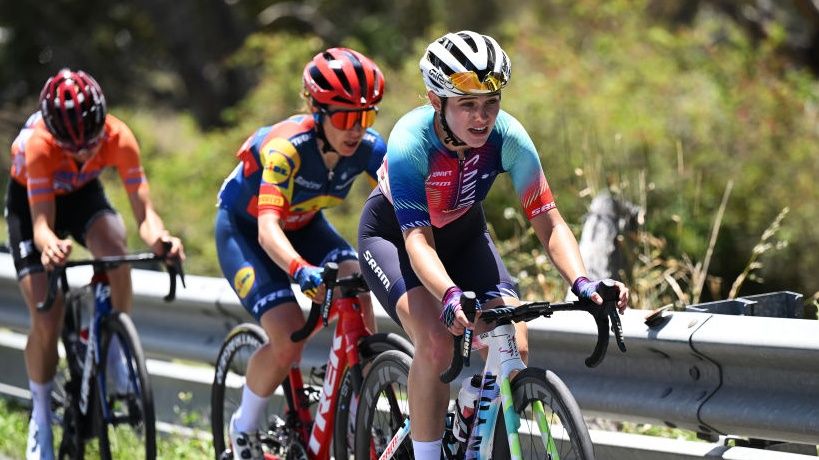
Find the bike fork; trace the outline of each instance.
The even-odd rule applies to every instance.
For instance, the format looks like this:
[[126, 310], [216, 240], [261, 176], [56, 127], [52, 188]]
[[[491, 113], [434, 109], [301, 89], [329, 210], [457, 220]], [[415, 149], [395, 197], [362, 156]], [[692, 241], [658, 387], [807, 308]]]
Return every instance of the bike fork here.
[[410, 421], [407, 417], [404, 422], [393, 437], [386, 447], [379, 460], [387, 460], [391, 458], [394, 454], [396, 450], [403, 442], [410, 432]]

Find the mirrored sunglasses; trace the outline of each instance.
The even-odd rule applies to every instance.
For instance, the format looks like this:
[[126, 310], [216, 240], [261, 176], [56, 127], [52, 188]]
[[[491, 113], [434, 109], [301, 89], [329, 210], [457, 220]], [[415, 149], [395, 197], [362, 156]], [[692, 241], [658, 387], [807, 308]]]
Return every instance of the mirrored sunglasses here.
[[493, 73], [487, 74], [483, 81], [480, 81], [477, 75], [474, 71], [468, 71], [466, 72], [457, 72], [450, 75], [450, 79], [454, 87], [462, 92], [470, 94], [479, 93], [493, 93], [498, 91], [503, 87], [505, 82], [501, 74]]
[[329, 119], [333, 127], [340, 130], [349, 130], [357, 126], [364, 128], [369, 128], [374, 124], [378, 111], [378, 107], [373, 107], [361, 110], [330, 110], [322, 109], [321, 113]]

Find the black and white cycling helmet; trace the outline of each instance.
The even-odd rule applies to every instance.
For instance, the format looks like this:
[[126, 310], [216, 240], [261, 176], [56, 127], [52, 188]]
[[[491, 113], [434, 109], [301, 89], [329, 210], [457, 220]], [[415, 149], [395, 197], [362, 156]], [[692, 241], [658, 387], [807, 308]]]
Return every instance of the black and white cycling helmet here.
[[426, 87], [440, 97], [453, 97], [458, 96], [495, 93], [501, 90], [509, 81], [511, 74], [511, 62], [496, 40], [489, 36], [470, 31], [461, 31], [456, 33], [449, 33], [430, 43], [420, 61], [420, 68]]

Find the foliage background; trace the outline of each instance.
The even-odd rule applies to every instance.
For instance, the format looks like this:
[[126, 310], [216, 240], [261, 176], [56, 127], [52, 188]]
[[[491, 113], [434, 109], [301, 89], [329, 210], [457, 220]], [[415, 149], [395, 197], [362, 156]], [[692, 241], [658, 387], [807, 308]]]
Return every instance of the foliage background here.
[[[801, 2], [755, 2], [614, 0], [606, 2], [586, 0], [520, 1], [512, 8], [499, 1], [440, 1], [282, 2], [250, 0], [224, 2], [63, 0], [56, 2], [0, 2], [0, 138], [8, 146], [25, 118], [34, 108], [41, 83], [63, 65], [88, 69], [103, 85], [113, 113], [129, 123], [139, 139], [153, 197], [168, 226], [185, 239], [191, 273], [219, 275], [212, 235], [215, 193], [235, 163], [234, 151], [255, 129], [301, 110], [300, 75], [305, 62], [324, 46], [347, 45], [374, 57], [387, 76], [387, 91], [376, 127], [385, 137], [399, 116], [425, 100], [416, 64], [426, 43], [447, 31], [468, 28], [496, 36], [513, 60], [513, 78], [503, 97], [503, 108], [521, 120], [532, 136], [563, 215], [578, 233], [591, 198], [604, 189], [644, 207], [642, 224], [631, 248], [635, 269], [626, 273], [644, 307], [690, 302], [705, 264], [709, 275], [702, 299], [725, 298], [733, 281], [745, 271], [752, 275], [739, 294], [791, 289], [810, 296], [819, 290], [819, 234], [813, 227], [819, 220], [819, 190], [814, 184], [819, 174], [819, 87], [812, 61], [804, 56], [804, 30], [818, 30], [810, 15], [799, 14]], [[497, 182], [485, 207], [508, 264], [517, 272], [528, 295], [555, 295], [566, 288], [516, 222], [506, 209], [519, 209], [506, 178]], [[368, 189], [361, 179], [345, 204], [329, 212], [340, 233], [354, 242], [358, 213]], [[713, 246], [709, 241], [728, 182], [733, 185]], [[760, 237], [785, 207], [789, 211], [760, 251]], [[106, 187], [118, 208], [128, 213], [121, 186]], [[142, 246], [127, 215], [132, 247]], [[748, 265], [757, 246], [756, 265]], [[8, 155], [1, 166], [8, 171]], [[119, 181], [112, 173], [105, 181]]]

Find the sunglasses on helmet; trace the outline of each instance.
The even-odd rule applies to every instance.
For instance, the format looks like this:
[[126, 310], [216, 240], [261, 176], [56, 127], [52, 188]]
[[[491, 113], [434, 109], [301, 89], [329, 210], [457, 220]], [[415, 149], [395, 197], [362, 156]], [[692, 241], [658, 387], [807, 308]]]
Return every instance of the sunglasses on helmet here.
[[471, 94], [478, 93], [493, 93], [498, 91], [505, 85], [505, 80], [501, 74], [495, 73], [489, 73], [484, 77], [483, 81], [479, 80], [478, 75], [473, 71], [468, 71], [464, 72], [457, 72], [450, 75], [450, 80], [455, 88], [465, 93]]
[[320, 109], [321, 114], [328, 118], [333, 127], [340, 130], [349, 130], [357, 126], [364, 128], [369, 128], [374, 124], [378, 111], [378, 107], [370, 107], [370, 108], [355, 110], [336, 110]]

